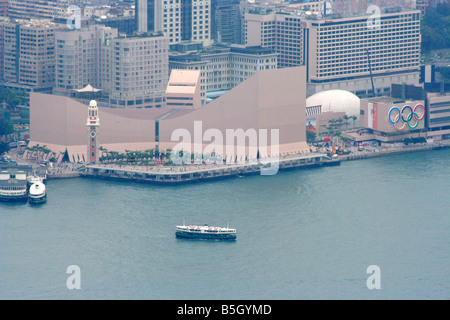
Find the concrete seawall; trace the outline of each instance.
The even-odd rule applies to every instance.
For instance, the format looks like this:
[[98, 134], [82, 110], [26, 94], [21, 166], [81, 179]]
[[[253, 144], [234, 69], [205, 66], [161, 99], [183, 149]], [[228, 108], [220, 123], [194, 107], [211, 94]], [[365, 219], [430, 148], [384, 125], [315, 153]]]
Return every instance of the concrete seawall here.
[[379, 148], [379, 150], [372, 152], [362, 151], [364, 152], [358, 152], [346, 155], [339, 155], [339, 159], [343, 161], [348, 161], [355, 160], [364, 159], [383, 156], [388, 156], [397, 154], [401, 154], [413, 152], [417, 152], [434, 150], [438, 148], [450, 148], [450, 145], [442, 145], [438, 147], [434, 146], [426, 145], [420, 146], [409, 146], [411, 147], [406, 146], [402, 148], [392, 149], [384, 148]]
[[78, 172], [72, 172], [68, 173], [63, 173], [49, 174], [47, 175], [47, 179], [56, 179], [71, 178], [80, 177], [80, 173]]

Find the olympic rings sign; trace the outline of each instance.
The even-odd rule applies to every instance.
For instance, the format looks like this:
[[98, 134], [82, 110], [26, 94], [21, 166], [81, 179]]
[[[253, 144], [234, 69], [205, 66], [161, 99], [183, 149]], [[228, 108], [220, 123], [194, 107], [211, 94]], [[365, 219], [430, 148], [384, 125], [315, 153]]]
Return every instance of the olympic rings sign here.
[[[419, 121], [423, 120], [425, 116], [425, 107], [421, 104], [417, 104], [414, 109], [409, 106], [410, 105], [406, 105], [400, 110], [398, 107], [394, 106], [389, 110], [388, 115], [388, 119], [394, 126], [398, 130], [404, 130], [406, 126], [410, 129], [415, 129], [419, 125]], [[421, 109], [421, 115], [418, 114], [416, 110]], [[400, 127], [399, 125], [401, 119], [403, 124]], [[411, 122], [413, 123], [411, 126]]]

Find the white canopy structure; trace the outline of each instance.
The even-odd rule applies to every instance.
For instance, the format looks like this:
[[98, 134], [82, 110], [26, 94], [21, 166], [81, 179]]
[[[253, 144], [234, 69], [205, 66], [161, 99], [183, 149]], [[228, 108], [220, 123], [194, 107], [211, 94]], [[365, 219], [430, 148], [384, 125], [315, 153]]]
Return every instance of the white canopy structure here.
[[89, 84], [87, 85], [83, 88], [79, 89], [75, 89], [73, 90], [79, 93], [88, 92], [93, 93], [91, 92], [95, 93], [101, 91], [102, 91], [102, 89], [98, 89], [93, 87], [93, 86]]

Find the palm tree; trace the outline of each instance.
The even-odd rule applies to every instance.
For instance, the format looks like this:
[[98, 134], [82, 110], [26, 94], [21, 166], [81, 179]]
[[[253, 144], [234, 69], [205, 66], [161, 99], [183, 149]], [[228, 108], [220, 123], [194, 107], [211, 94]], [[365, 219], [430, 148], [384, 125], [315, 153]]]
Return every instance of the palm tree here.
[[353, 128], [355, 128], [355, 122], [357, 118], [357, 116], [353, 115], [349, 118], [353, 120]]
[[341, 127], [344, 120], [342, 118], [338, 118], [336, 121], [336, 129]]
[[344, 122], [346, 129], [347, 130], [349, 122], [348, 119], [349, 121], [350, 117], [346, 115], [344, 115], [343, 118], [345, 122]]
[[102, 146], [100, 146], [99, 149], [102, 153], [101, 161], [107, 160], [109, 157], [109, 153], [107, 149]]
[[171, 155], [172, 151], [172, 149], [170, 148], [168, 148], [165, 153], [165, 158], [168, 160], [170, 160]]

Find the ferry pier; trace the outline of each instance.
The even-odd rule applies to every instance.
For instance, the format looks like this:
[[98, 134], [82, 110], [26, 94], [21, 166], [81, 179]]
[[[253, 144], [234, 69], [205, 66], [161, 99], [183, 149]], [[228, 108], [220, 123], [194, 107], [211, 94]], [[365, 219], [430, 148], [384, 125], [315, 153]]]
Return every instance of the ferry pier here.
[[270, 175], [270, 171], [286, 170], [300, 168], [318, 167], [323, 166], [325, 154], [312, 153], [307, 155], [286, 155], [271, 163], [264, 164], [264, 161], [251, 163], [239, 164], [212, 164], [173, 166], [136, 166], [101, 164], [91, 164], [86, 166], [83, 170], [79, 172], [80, 176], [130, 181], [154, 183], [162, 185], [176, 185], [186, 183], [217, 180], [227, 178], [254, 175]]

